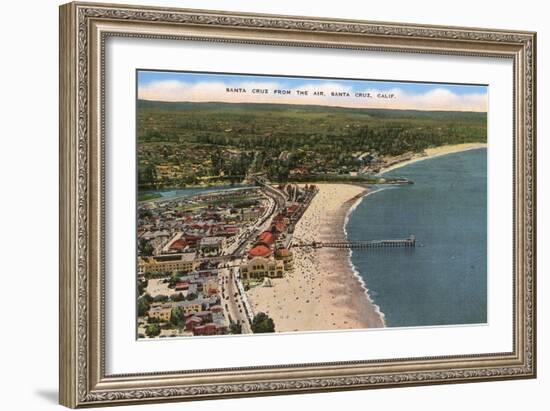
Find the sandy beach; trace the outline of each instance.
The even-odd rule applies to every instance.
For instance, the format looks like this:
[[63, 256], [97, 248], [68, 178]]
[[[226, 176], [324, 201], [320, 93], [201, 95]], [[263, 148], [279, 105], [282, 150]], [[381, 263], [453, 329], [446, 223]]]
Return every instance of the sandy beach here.
[[378, 174], [382, 174], [405, 166], [413, 163], [431, 158], [437, 157], [442, 155], [475, 149], [484, 148], [488, 147], [486, 143], [463, 143], [465, 144], [447, 145], [433, 148], [429, 148], [424, 151], [424, 154], [416, 154], [408, 160], [399, 162], [388, 167], [382, 168]]
[[[369, 299], [362, 284], [349, 266], [349, 251], [326, 248], [293, 248], [294, 258], [294, 270], [286, 273], [284, 278], [272, 280], [272, 287], [258, 286], [250, 289], [247, 294], [255, 312], [265, 312], [273, 317], [278, 332], [370, 328], [385, 327], [383, 316]], [[360, 186], [345, 184], [317, 184], [320, 190], [296, 226], [294, 234], [294, 243], [310, 243], [314, 241], [345, 241], [344, 226], [347, 212], [366, 192], [366, 188]], [[381, 170], [380, 174], [423, 160], [452, 153], [488, 147], [485, 143], [468, 143], [431, 148]]]
[[[370, 302], [361, 283], [351, 270], [348, 251], [332, 249], [293, 248], [294, 256], [294, 270], [286, 273], [284, 278], [272, 280], [273, 287], [258, 286], [249, 290], [247, 294], [255, 312], [267, 312], [274, 320], [277, 331], [305, 331], [383, 327], [384, 323], [375, 305]], [[320, 190], [296, 226], [294, 234], [295, 242], [309, 243], [315, 241], [340, 241], [345, 239], [344, 224], [348, 209], [367, 191], [364, 187], [342, 184], [318, 184]]]

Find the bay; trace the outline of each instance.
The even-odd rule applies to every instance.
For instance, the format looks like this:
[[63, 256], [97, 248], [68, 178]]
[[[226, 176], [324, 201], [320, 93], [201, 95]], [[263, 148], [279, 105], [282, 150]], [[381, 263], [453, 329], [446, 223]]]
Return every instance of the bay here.
[[401, 177], [413, 180], [414, 184], [384, 189], [364, 197], [350, 215], [346, 228], [348, 240], [355, 241], [404, 238], [412, 234], [416, 236], [417, 244], [416, 248], [383, 248], [351, 251], [351, 262], [368, 289], [370, 297], [384, 315], [387, 327], [475, 324], [487, 323], [487, 149], [476, 149], [437, 157], [417, 162], [389, 172], [386, 176]]

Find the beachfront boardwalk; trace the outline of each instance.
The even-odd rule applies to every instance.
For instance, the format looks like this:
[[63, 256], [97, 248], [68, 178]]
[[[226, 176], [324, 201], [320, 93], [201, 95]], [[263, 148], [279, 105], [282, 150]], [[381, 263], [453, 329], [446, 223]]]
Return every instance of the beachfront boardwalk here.
[[371, 240], [369, 241], [353, 241], [331, 242], [316, 242], [305, 244], [303, 243], [293, 244], [293, 247], [302, 247], [325, 248], [359, 249], [372, 248], [377, 248], [412, 247], [416, 247], [416, 239], [414, 235], [412, 235], [404, 239]]

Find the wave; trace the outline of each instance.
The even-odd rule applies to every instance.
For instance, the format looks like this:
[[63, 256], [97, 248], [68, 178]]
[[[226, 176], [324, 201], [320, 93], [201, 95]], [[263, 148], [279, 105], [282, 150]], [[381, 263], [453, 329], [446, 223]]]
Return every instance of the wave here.
[[[386, 327], [385, 315], [371, 297], [371, 296], [364, 280], [360, 273], [354, 265], [352, 260], [353, 250], [350, 248], [349, 250], [348, 261], [349, 266], [354, 275], [358, 280], [364, 290], [365, 295], [370, 304], [371, 303], [374, 308], [376, 313], [380, 316], [383, 326]], [[354, 203], [347, 211], [345, 217], [343, 230], [346, 239], [348, 239], [348, 235], [347, 228], [351, 214], [353, 213], [362, 202], [364, 198], [371, 195], [376, 193], [391, 188], [389, 187], [381, 187], [371, 191], [369, 191], [364, 195], [358, 198]]]

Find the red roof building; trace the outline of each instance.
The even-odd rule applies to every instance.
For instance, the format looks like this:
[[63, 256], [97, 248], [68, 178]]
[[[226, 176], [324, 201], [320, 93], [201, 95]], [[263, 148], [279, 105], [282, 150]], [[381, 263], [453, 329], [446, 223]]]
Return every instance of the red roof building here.
[[276, 233], [281, 233], [284, 231], [285, 227], [284, 221], [280, 220], [276, 221], [274, 221], [271, 227], [272, 227], [272, 231]]
[[180, 238], [172, 243], [169, 248], [171, 250], [180, 250], [184, 249], [187, 245], [187, 243], [184, 238]]
[[196, 245], [198, 241], [200, 241], [202, 237], [201, 236], [187, 235], [186, 234], [185, 239], [186, 243], [189, 245]]
[[275, 238], [273, 234], [267, 230], [259, 235], [257, 243], [259, 244], [262, 243], [268, 246], [270, 246], [275, 242]]
[[210, 311], [213, 313], [219, 313], [223, 312], [223, 307], [220, 305], [215, 305], [210, 307]]
[[287, 214], [291, 215], [293, 214], [298, 210], [299, 206], [298, 204], [293, 204], [287, 208]]
[[248, 255], [250, 259], [257, 257], [262, 257], [266, 258], [270, 256], [272, 252], [270, 248], [262, 244], [259, 244], [254, 247], [249, 251]]
[[211, 323], [203, 325], [199, 326], [198, 326], [193, 329], [193, 334], [196, 335], [216, 335], [217, 333], [217, 328], [215, 324]]
[[175, 286], [175, 291], [179, 291], [186, 290], [189, 288], [189, 283], [184, 281], [178, 281]]
[[202, 321], [200, 318], [196, 317], [190, 317], [190, 318], [186, 320], [185, 325], [186, 330], [190, 331], [194, 330], [194, 328], [201, 325]]

